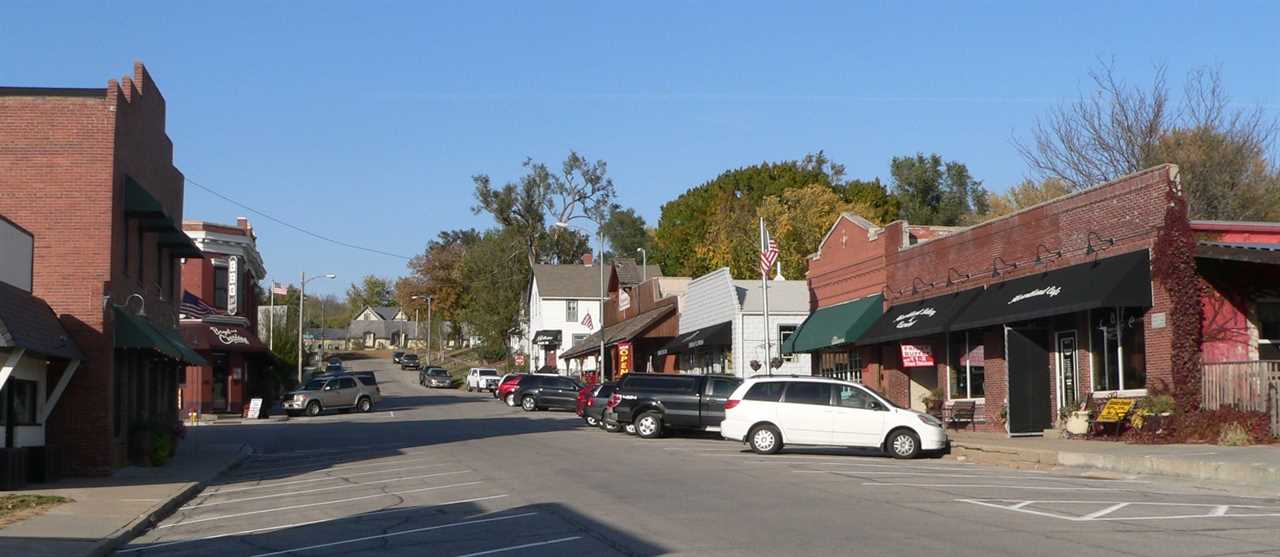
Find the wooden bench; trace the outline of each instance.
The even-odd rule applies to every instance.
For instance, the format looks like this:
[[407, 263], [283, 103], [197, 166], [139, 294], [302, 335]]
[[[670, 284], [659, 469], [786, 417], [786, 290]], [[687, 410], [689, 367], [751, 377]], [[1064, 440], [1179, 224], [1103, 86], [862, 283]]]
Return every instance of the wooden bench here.
[[968, 422], [976, 432], [976, 421], [975, 417], [977, 405], [975, 401], [970, 400], [968, 401], [955, 401], [950, 408], [950, 416], [946, 423], [955, 430], [957, 425]]

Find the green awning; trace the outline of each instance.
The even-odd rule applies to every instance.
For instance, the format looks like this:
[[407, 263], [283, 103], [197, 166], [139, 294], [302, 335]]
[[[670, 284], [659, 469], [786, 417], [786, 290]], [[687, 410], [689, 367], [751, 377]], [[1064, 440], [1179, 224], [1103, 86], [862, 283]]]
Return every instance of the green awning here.
[[119, 308], [114, 308], [115, 324], [115, 347], [119, 348], [151, 350], [173, 359], [196, 365], [207, 365], [207, 361], [189, 348], [175, 333], [170, 334], [152, 324], [148, 321]]
[[156, 233], [158, 245], [169, 250], [172, 257], [203, 258], [201, 250], [196, 246], [181, 228], [180, 223], [165, 212], [161, 203], [132, 178], [126, 177], [124, 188], [124, 208], [126, 215], [137, 219], [142, 230]]
[[782, 350], [784, 354], [811, 352], [834, 346], [853, 343], [881, 316], [883, 309], [883, 295], [877, 294], [868, 297], [818, 309], [812, 313], [788, 339], [784, 344]]

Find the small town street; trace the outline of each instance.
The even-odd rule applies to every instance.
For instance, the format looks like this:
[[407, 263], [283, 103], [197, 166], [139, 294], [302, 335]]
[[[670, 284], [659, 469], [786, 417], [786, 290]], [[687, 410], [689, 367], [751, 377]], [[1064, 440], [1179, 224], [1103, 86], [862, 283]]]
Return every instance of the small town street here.
[[479, 555], [496, 554], [545, 555], [784, 555], [880, 554], [891, 555], [1280, 555], [1280, 499], [1229, 495], [1182, 481], [1158, 478], [1107, 478], [1076, 471], [1029, 471], [935, 459], [905, 462], [840, 450], [791, 450], [765, 458], [710, 435], [678, 434], [650, 441], [585, 427], [574, 414], [562, 412], [529, 413], [497, 403], [486, 393], [424, 389], [416, 384], [416, 372], [401, 372], [386, 361], [365, 359], [352, 367], [376, 370], [386, 399], [370, 414], [335, 414], [280, 422], [199, 427], [191, 439], [201, 443], [249, 442], [256, 454], [218, 479], [164, 522], [119, 550], [119, 555]]

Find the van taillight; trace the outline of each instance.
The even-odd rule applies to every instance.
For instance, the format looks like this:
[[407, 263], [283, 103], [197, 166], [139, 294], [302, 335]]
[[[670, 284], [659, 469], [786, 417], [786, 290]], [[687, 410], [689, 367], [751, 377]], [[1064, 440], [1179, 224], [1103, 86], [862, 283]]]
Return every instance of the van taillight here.
[[621, 402], [621, 396], [617, 393], [613, 393], [610, 397], [607, 403], [607, 408], [612, 408], [617, 407], [615, 406]]
[[728, 399], [724, 404], [724, 409], [727, 410], [735, 408], [741, 401], [736, 399]]

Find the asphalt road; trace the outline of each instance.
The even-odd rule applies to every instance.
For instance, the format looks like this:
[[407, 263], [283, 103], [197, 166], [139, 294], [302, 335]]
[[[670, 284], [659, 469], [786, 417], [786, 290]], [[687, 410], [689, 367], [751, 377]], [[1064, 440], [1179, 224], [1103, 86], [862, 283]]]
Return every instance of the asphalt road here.
[[1164, 557], [1220, 555], [1280, 555], [1280, 499], [1225, 494], [1187, 483], [1160, 479], [1090, 477], [1078, 471], [1030, 472], [937, 459], [906, 462], [843, 450], [789, 450], [771, 457], [752, 456], [740, 445], [705, 435], [679, 435], [648, 441], [585, 427], [574, 414], [559, 412], [526, 413], [481, 394], [420, 388], [415, 373], [399, 372], [386, 362], [355, 362], [354, 369], [378, 369], [385, 400], [370, 414], [335, 414], [280, 423], [206, 427], [194, 432], [202, 442], [248, 441], [256, 456], [227, 474], [168, 519], [121, 551], [121, 555], [380, 555], [974, 555], [1146, 555]]

